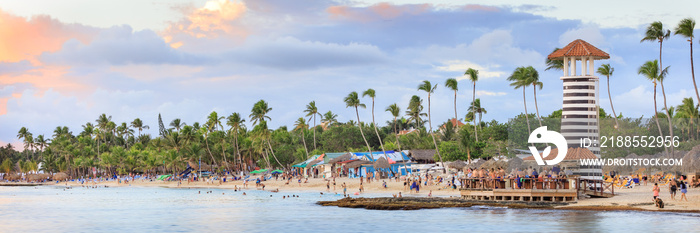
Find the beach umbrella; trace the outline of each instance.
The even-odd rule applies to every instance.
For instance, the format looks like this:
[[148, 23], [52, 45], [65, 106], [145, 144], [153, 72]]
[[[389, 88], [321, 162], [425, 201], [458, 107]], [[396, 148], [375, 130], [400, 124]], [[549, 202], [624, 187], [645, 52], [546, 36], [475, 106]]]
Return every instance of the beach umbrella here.
[[54, 175], [52, 179], [58, 181], [60, 181], [67, 180], [69, 177], [66, 173], [61, 172], [54, 174]]
[[276, 170], [274, 170], [270, 173], [275, 174], [277, 174], [275, 173], [280, 174], [284, 172], [278, 169]]
[[454, 161], [449, 164], [448, 165], [449, 168], [453, 168], [458, 169], [458, 170], [463, 168], [467, 165], [466, 162], [459, 160], [455, 160], [457, 161]]
[[373, 167], [376, 169], [383, 169], [391, 167], [388, 161], [385, 157], [382, 157], [378, 159], [376, 160], [378, 161], [374, 162]]
[[255, 171], [250, 172], [250, 174], [259, 174], [263, 171], [259, 170], [255, 170]]

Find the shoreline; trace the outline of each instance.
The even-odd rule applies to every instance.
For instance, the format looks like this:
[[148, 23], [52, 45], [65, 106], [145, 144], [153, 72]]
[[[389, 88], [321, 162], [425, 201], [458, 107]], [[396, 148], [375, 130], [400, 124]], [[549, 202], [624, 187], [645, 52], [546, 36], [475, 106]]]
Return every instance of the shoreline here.
[[[410, 193], [403, 187], [403, 181], [397, 181], [386, 179], [363, 184], [364, 192], [359, 193], [359, 179], [341, 178], [336, 178], [336, 186], [334, 190], [332, 180], [328, 181], [321, 178], [310, 178], [307, 183], [298, 183], [296, 179], [287, 184], [285, 180], [269, 180], [261, 183], [265, 184], [265, 191], [279, 190], [279, 192], [315, 192], [329, 194], [343, 195], [342, 183], [347, 183], [347, 194], [354, 198], [390, 198], [395, 194], [402, 193], [403, 198], [428, 198], [428, 193], [432, 191], [433, 200], [444, 199], [456, 199], [461, 196], [459, 191], [437, 185], [423, 186], [420, 193]], [[672, 201], [669, 193], [664, 191], [668, 188], [662, 185], [661, 197], [666, 204], [666, 208], [660, 210], [654, 206], [651, 200], [651, 185], [647, 186], [642, 185], [631, 189], [616, 189], [614, 198], [587, 198], [561, 205], [552, 206], [545, 208], [568, 210], [619, 211], [669, 212], [686, 213], [700, 213], [700, 188], [689, 189], [687, 195], [688, 201]], [[248, 190], [263, 190], [255, 187], [255, 182], [248, 182], [248, 188], [243, 188], [243, 181], [229, 181], [221, 184], [217, 181], [211, 182], [201, 181], [189, 183], [185, 181], [180, 185], [175, 181], [154, 181], [137, 179], [128, 183], [120, 183], [113, 181], [87, 182], [83, 184], [75, 181], [69, 182], [26, 183], [22, 182], [0, 182], [0, 187], [7, 186], [59, 186], [63, 187], [67, 185], [73, 187], [94, 186], [105, 187], [153, 187], [176, 188], [203, 188], [230, 189], [239, 188], [243, 191]], [[494, 203], [480, 202], [471, 202], [475, 204], [480, 204], [496, 206], [509, 206], [513, 208], [519, 207], [518, 204], [494, 201]], [[382, 187], [383, 182], [387, 183], [387, 188]], [[330, 190], [325, 186], [330, 183]], [[680, 193], [676, 198], [680, 199]]]

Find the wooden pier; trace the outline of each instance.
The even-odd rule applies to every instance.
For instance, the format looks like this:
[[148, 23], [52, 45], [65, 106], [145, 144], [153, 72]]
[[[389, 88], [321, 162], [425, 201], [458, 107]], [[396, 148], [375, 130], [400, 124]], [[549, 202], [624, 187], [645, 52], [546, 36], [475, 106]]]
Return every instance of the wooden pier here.
[[462, 198], [473, 200], [508, 201], [534, 201], [557, 202], [570, 202], [577, 201], [579, 193], [586, 194], [596, 197], [610, 197], [614, 195], [614, 187], [611, 185], [607, 185], [602, 181], [581, 179], [577, 178], [565, 178], [559, 179], [549, 178], [545, 179], [523, 178], [518, 181], [514, 178], [496, 179], [482, 178], [466, 178], [461, 180], [462, 184], [460, 190]]

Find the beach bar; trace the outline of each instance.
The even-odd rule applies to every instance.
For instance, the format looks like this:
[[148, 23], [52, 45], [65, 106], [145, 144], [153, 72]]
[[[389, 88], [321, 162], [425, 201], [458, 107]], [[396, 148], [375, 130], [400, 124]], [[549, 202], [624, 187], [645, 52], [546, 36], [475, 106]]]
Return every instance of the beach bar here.
[[519, 181], [515, 178], [497, 179], [465, 178], [461, 180], [461, 197], [470, 200], [508, 201], [540, 201], [571, 202], [577, 200], [578, 192], [578, 182], [576, 178], [553, 179], [553, 178], [543, 180], [531, 178], [521, 178]]

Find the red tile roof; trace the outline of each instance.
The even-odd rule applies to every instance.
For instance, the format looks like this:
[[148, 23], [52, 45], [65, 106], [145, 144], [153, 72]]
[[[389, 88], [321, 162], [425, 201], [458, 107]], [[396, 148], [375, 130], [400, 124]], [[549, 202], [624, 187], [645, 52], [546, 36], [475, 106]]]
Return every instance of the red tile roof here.
[[[461, 126], [465, 125], [465, 124], [458, 120], [454, 118], [450, 119], [449, 122], [451, 122], [454, 127], [457, 128]], [[440, 128], [442, 129], [446, 127], [446, 126], [444, 123]]]
[[585, 41], [580, 39], [577, 39], [570, 43], [565, 47], [554, 52], [548, 55], [548, 59], [557, 60], [563, 59], [563, 57], [574, 57], [591, 56], [595, 59], [608, 59], [610, 58], [609, 54], [599, 49]]
[[[591, 152], [591, 151], [586, 148], [582, 148], [578, 147], [580, 148], [568, 148], [567, 150], [567, 154], [564, 160], [569, 160], [590, 159], [597, 159], [597, 156]], [[551, 160], [555, 158], [558, 153], [558, 149], [556, 148], [550, 151], [549, 155], [542, 159], [547, 160]], [[533, 161], [535, 160], [533, 156], [530, 156], [523, 159], [525, 161], [529, 161], [527, 160]]]

